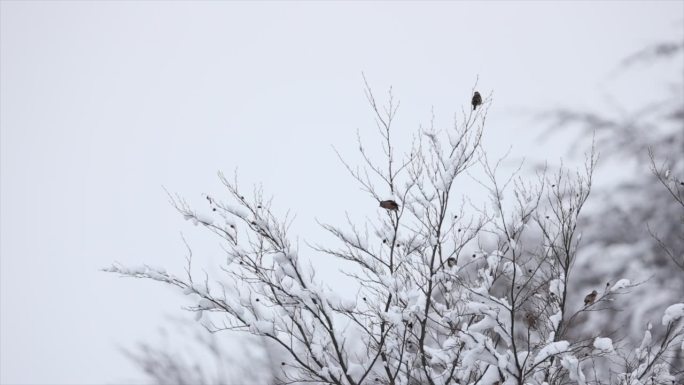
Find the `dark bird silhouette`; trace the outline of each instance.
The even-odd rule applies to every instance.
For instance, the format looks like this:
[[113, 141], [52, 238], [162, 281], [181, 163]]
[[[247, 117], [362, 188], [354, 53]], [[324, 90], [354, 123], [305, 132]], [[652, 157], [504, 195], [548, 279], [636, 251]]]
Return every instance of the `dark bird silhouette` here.
[[525, 316], [525, 320], [527, 325], [531, 328], [535, 328], [536, 326], [537, 318], [534, 314], [530, 313], [526, 313]]
[[380, 207], [391, 211], [396, 211], [399, 209], [399, 205], [393, 200], [383, 200], [385, 201], [380, 201]]
[[471, 103], [473, 107], [473, 109], [474, 111], [477, 107], [478, 106], [482, 104], [482, 98], [479, 92], [477, 91], [475, 91], [473, 96], [472, 99]]
[[586, 306], [590, 305], [594, 303], [597, 297], [597, 293], [598, 294], [596, 290], [594, 290], [584, 298], [584, 305]]
[[457, 262], [455, 258], [451, 257], [447, 259], [447, 263], [448, 267], [452, 267], [456, 265]]

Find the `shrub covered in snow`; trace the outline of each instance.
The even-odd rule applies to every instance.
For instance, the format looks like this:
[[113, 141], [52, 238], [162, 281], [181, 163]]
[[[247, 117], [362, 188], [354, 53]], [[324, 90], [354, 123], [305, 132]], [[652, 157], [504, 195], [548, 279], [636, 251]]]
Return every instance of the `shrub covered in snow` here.
[[[280, 383], [370, 384], [567, 384], [612, 383], [635, 384], [672, 383], [681, 373], [683, 304], [668, 307], [662, 318], [663, 338], [654, 342], [649, 326], [640, 347], [632, 348], [613, 342], [614, 324], [578, 338], [569, 333], [592, 312], [602, 312], [615, 296], [633, 286], [629, 279], [610, 280], [616, 284], [596, 288], [589, 300], [569, 297], [568, 284], [579, 247], [578, 220], [591, 191], [596, 156], [593, 150], [587, 155], [585, 169], [577, 173], [566, 170], [541, 174], [532, 181], [513, 176], [500, 180], [497, 175], [498, 162], [490, 161], [481, 142], [490, 99], [474, 111], [467, 107], [450, 130], [422, 129], [414, 146], [403, 155], [398, 154], [391, 137], [398, 106], [391, 97], [386, 106], [379, 106], [369, 88], [366, 94], [378, 121], [385, 161], [375, 164], [360, 145], [365, 168], [346, 167], [371, 200], [377, 201], [378, 219], [364, 226], [323, 226], [339, 240], [339, 246], [313, 246], [311, 252], [298, 250], [289, 231], [289, 219], [280, 219], [260, 193], [246, 198], [236, 182], [220, 175], [232, 202], [223, 202], [216, 197], [207, 197], [212, 214], [197, 215], [180, 199], [173, 200], [184, 217], [216, 233], [224, 242], [227, 256], [222, 278], [214, 282], [204, 277], [198, 280], [188, 266], [186, 277], [177, 277], [160, 268], [111, 266], [107, 271], [161, 281], [196, 299], [196, 305], [190, 308], [201, 319], [207, 314], [220, 315], [221, 323], [211, 322], [215, 330], [242, 330], [270, 341], [287, 355], [277, 376]], [[319, 278], [307, 262], [309, 252], [324, 254], [352, 263], [348, 279], [360, 289], [356, 298], [342, 298]], [[481, 206], [460, 204], [454, 189], [472, 167], [481, 167], [487, 177], [480, 183], [489, 199]]]

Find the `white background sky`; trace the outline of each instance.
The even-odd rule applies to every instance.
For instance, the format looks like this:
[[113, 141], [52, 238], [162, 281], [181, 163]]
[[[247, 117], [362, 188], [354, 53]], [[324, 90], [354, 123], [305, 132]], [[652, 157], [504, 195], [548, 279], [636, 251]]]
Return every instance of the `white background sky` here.
[[[371, 139], [375, 128], [362, 91], [362, 70], [380, 97], [391, 84], [402, 103], [397, 129], [408, 136], [421, 123], [427, 123], [434, 105], [438, 123], [446, 129], [454, 112], [469, 102], [471, 87], [479, 74], [479, 90], [496, 95], [486, 134], [486, 147], [499, 156], [511, 145], [515, 156], [559, 159], [565, 146], [534, 143], [536, 130], [527, 112], [554, 106], [588, 107], [616, 95], [627, 106], [660, 91], [650, 79], [623, 89], [611, 75], [619, 59], [641, 47], [680, 34], [684, 2], [548, 2], [361, 3], [115, 2], [1, 1], [0, 10], [1, 241], [0, 246], [0, 383], [112, 383], [137, 376], [118, 349], [152, 337], [159, 326], [184, 303], [179, 295], [155, 283], [121, 279], [98, 270], [114, 261], [130, 264], [151, 263], [182, 273], [184, 248], [178, 234], [182, 230], [199, 249], [216, 250], [216, 239], [201, 236], [169, 206], [162, 186], [202, 204], [201, 194], [221, 192], [215, 172], [239, 170], [244, 186], [259, 182], [275, 197], [276, 210], [297, 212], [296, 231], [306, 240], [320, 235], [313, 219], [333, 222], [343, 217], [344, 211], [373, 215], [378, 205], [361, 194], [344, 172], [330, 145], [334, 145], [356, 162], [355, 130]], [[336, 266], [323, 266], [323, 275]]]

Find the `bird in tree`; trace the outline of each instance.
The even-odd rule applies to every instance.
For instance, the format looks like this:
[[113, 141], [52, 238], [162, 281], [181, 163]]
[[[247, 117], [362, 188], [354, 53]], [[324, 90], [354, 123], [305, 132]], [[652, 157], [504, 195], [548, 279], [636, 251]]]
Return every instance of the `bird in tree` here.
[[456, 265], [457, 264], [457, 260], [455, 258], [451, 257], [447, 259], [447, 263], [448, 267], [452, 267]]
[[385, 201], [380, 201], [380, 207], [391, 211], [396, 211], [399, 209], [399, 205], [393, 200], [383, 200]]
[[594, 290], [584, 298], [584, 305], [586, 306], [590, 305], [594, 303], [597, 297], [597, 293], [598, 294], [596, 290]]
[[473, 109], [474, 111], [477, 107], [478, 106], [482, 104], [482, 98], [479, 92], [477, 91], [475, 91], [473, 96], [472, 99], [471, 103], [473, 107]]

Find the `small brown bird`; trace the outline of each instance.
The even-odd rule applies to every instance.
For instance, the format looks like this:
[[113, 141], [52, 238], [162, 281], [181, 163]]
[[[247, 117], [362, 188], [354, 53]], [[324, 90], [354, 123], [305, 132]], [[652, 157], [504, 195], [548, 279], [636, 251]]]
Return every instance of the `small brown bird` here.
[[598, 294], [596, 290], [594, 290], [584, 298], [584, 305], [586, 306], [590, 305], [594, 303], [597, 297], [597, 293]]
[[525, 316], [525, 320], [527, 325], [531, 328], [535, 328], [536, 326], [537, 317], [534, 314], [530, 313], [526, 313]]
[[380, 201], [380, 207], [391, 211], [396, 211], [399, 209], [399, 205], [393, 200], [383, 200], [385, 201]]
[[482, 104], [482, 98], [479, 92], [477, 91], [475, 91], [473, 96], [472, 99], [471, 103], [473, 107], [473, 109], [474, 111], [477, 107], [478, 106]]

